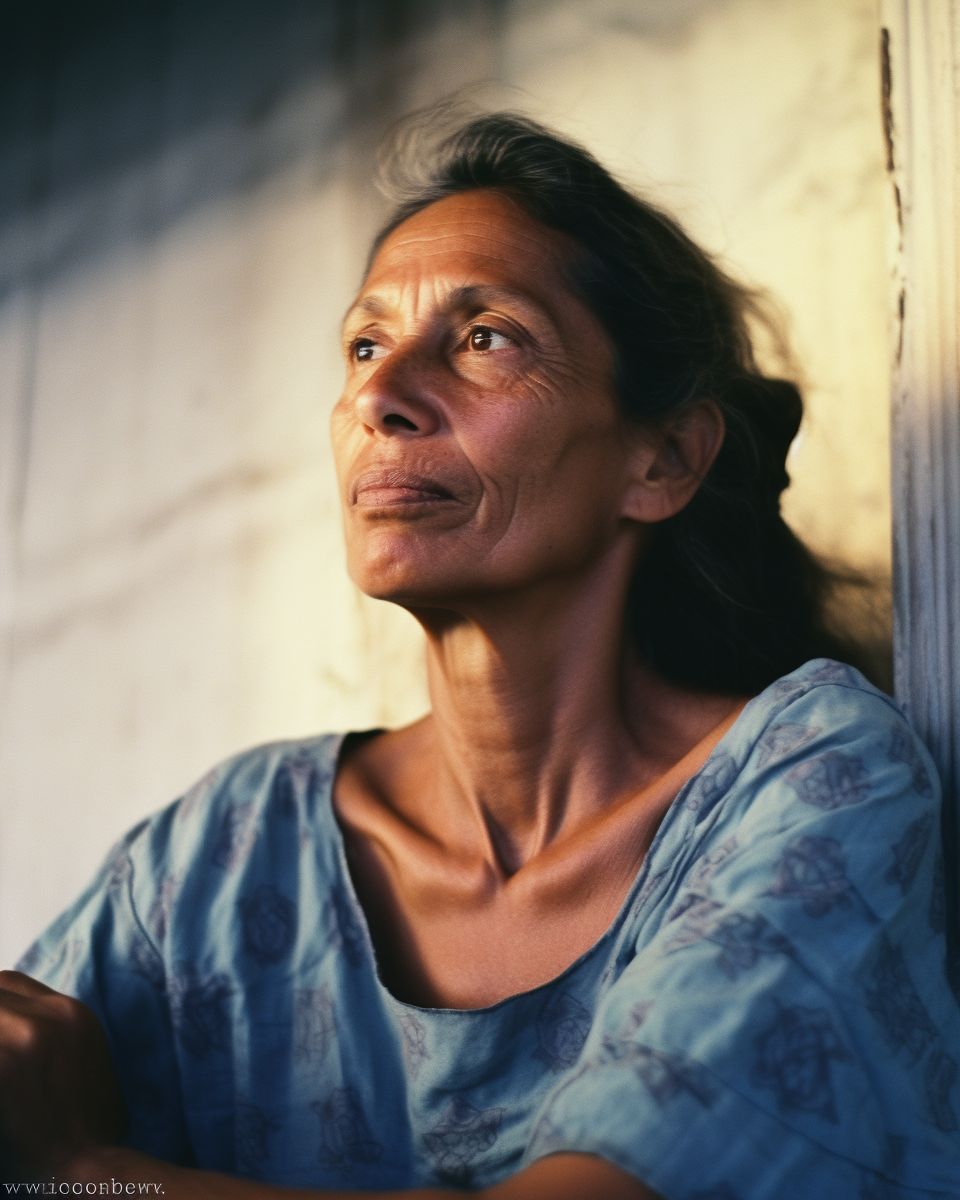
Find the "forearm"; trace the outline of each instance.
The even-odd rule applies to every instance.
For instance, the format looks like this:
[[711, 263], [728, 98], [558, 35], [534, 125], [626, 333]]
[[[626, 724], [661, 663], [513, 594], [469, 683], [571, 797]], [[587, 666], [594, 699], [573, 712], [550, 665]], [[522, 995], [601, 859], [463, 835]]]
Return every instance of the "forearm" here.
[[399, 1196], [407, 1200], [450, 1200], [465, 1193], [443, 1188], [423, 1188], [401, 1192], [380, 1192], [295, 1188], [239, 1178], [217, 1172], [179, 1167], [122, 1147], [97, 1147], [77, 1155], [61, 1168], [61, 1176], [65, 1182], [86, 1184], [154, 1184], [149, 1193], [177, 1200], [297, 1200], [386, 1200]]
[[83, 1184], [155, 1182], [154, 1194], [177, 1200], [344, 1200], [450, 1200], [468, 1195], [477, 1200], [581, 1200], [585, 1196], [603, 1196], [605, 1200], [658, 1200], [658, 1196], [635, 1179], [605, 1161], [586, 1154], [559, 1154], [541, 1159], [525, 1170], [490, 1188], [471, 1192], [442, 1188], [425, 1188], [382, 1192], [288, 1188], [207, 1171], [177, 1167], [122, 1147], [95, 1148], [74, 1159], [63, 1172], [66, 1179]]

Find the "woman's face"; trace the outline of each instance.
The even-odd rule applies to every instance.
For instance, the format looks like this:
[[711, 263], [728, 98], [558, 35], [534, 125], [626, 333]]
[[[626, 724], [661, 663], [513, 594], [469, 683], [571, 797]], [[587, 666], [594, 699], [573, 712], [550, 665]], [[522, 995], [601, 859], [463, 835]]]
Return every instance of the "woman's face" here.
[[343, 505], [350, 574], [363, 592], [412, 606], [455, 603], [457, 599], [560, 580], [591, 569], [623, 529], [622, 512], [630, 439], [612, 393], [612, 347], [594, 316], [572, 292], [563, 270], [571, 252], [563, 236], [539, 224], [507, 197], [494, 191], [471, 191], [436, 202], [401, 224], [383, 243], [344, 322], [345, 389], [332, 414], [332, 434]]

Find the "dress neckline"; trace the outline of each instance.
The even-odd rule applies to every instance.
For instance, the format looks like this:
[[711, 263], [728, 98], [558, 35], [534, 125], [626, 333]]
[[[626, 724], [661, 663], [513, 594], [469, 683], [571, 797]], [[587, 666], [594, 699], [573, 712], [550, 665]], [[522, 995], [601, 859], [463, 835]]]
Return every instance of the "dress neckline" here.
[[337, 816], [333, 796], [345, 742], [355, 733], [365, 736], [381, 732], [379, 728], [335, 734], [331, 755], [331, 768], [326, 776], [323, 808], [330, 821], [342, 889], [362, 936], [363, 947], [378, 989], [387, 1002], [401, 1012], [437, 1015], [449, 1020], [488, 1014], [545, 994], [577, 972], [600, 952], [622, 928], [650, 879], [651, 867], [683, 808], [685, 797], [701, 778], [708, 775], [718, 759], [729, 753], [729, 744], [738, 739], [740, 732], [768, 688], [744, 704], [711, 750], [704, 762], [680, 787], [668, 806], [633, 881], [609, 926], [593, 943], [560, 972], [547, 981], [484, 1006], [469, 1008], [421, 1005], [400, 999], [384, 983], [367, 917], [356, 890], [347, 857], [345, 836]]

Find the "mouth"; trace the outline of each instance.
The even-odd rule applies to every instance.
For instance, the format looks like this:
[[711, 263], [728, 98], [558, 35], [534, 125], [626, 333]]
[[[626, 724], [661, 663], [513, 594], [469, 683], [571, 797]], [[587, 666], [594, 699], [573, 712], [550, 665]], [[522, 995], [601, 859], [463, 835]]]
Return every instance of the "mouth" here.
[[445, 486], [438, 481], [429, 477], [397, 468], [383, 468], [364, 472], [354, 481], [351, 488], [351, 503], [361, 509], [394, 508], [426, 504], [459, 503], [456, 496]]

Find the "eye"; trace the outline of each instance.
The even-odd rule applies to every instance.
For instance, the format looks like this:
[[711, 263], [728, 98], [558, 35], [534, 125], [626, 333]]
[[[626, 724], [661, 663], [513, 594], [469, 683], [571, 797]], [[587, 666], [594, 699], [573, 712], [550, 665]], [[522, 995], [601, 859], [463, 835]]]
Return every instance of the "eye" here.
[[371, 361], [382, 356], [383, 347], [371, 337], [361, 335], [352, 339], [348, 346], [348, 356], [352, 361], [363, 362]]
[[485, 352], [512, 348], [516, 344], [513, 339], [487, 326], [474, 326], [468, 333], [467, 341], [470, 348], [476, 351]]

